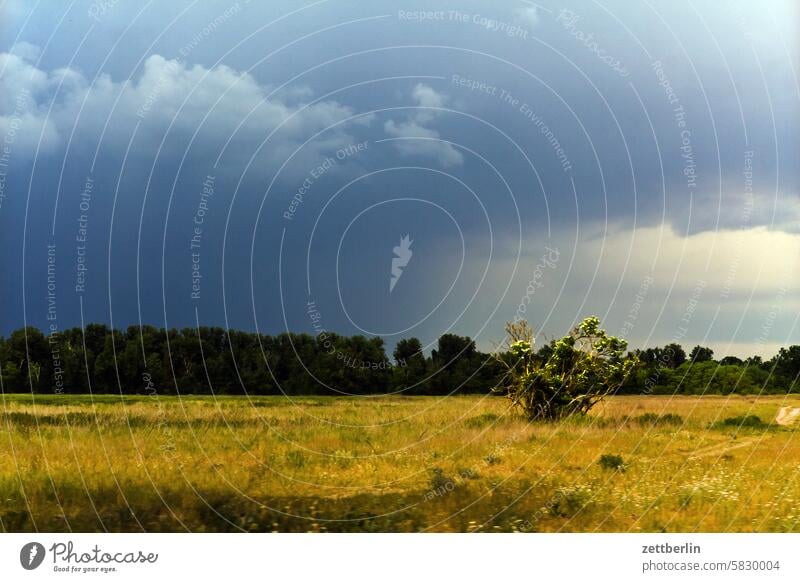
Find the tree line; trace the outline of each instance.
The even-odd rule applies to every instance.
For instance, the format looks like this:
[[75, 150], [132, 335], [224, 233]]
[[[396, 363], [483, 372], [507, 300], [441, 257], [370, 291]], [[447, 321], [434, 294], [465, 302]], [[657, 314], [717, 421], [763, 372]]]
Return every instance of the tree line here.
[[782, 393], [797, 391], [800, 386], [800, 345], [794, 345], [780, 349], [774, 357], [764, 361], [760, 356], [753, 356], [743, 359], [733, 356], [727, 356], [715, 361], [713, 349], [697, 345], [688, 353], [676, 342], [665, 346], [636, 351], [631, 354], [639, 360], [633, 372], [627, 379], [621, 390], [622, 392], [640, 394], [741, 394]]
[[132, 326], [124, 331], [109, 329], [106, 325], [90, 324], [85, 329], [73, 328], [48, 335], [33, 327], [16, 330], [7, 338], [0, 337], [0, 369], [4, 392], [70, 393], [185, 394], [211, 394], [295, 395], [380, 394], [400, 390], [406, 393], [443, 395], [457, 391], [467, 393], [488, 392], [498, 376], [498, 365], [493, 359], [478, 351], [473, 340], [453, 334], [443, 334], [429, 356], [424, 356], [422, 343], [415, 338], [401, 340], [394, 349], [391, 360], [387, 356], [383, 339], [341, 335], [326, 332], [316, 335], [288, 333], [273, 336], [213, 327], [165, 330], [149, 326]]
[[[84, 329], [72, 328], [48, 335], [30, 326], [0, 338], [0, 378], [4, 393], [32, 392], [40, 393], [209, 394], [295, 395], [382, 394], [398, 391], [411, 395], [443, 395], [455, 393], [487, 393], [503, 382], [508, 372], [489, 354], [480, 352], [471, 338], [444, 333], [427, 356], [419, 339], [410, 338], [399, 341], [389, 358], [382, 339], [324, 333], [318, 335], [287, 333], [272, 336], [215, 327], [182, 330], [132, 326], [123, 331], [92, 323]], [[616, 392], [632, 394], [777, 393], [797, 390], [800, 373], [800, 345], [784, 348], [768, 361], [755, 356], [743, 360], [729, 356], [716, 361], [710, 348], [697, 346], [687, 354], [679, 344], [630, 352], [626, 355], [636, 363]], [[552, 357], [554, 342], [542, 346], [532, 357], [544, 362]]]

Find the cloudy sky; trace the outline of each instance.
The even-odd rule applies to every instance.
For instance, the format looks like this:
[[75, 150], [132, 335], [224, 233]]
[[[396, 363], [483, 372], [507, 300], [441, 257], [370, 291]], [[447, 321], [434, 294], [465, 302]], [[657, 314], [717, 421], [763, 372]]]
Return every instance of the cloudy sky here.
[[[446, 331], [472, 336], [485, 350], [502, 337], [503, 322], [524, 315], [544, 338], [562, 334], [583, 316], [598, 314], [607, 328], [639, 347], [674, 342], [711, 345], [718, 355], [773, 354], [781, 344], [800, 343], [800, 195], [798, 15], [794, 0], [690, 2], [641, 1], [490, 2], [276, 1], [272, 2], [7, 1], [0, 3], [0, 146], [0, 335], [26, 325], [63, 328], [90, 322], [186, 327], [216, 325], [266, 332], [326, 330], [382, 336], [390, 346], [401, 337], [417, 336], [427, 344]], [[310, 302], [320, 319], [308, 317]]]

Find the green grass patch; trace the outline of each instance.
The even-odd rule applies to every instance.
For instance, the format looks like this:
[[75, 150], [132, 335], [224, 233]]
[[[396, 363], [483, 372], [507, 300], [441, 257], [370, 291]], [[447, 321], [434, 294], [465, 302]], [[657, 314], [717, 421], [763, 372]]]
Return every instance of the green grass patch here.
[[738, 415], [720, 420], [711, 424], [711, 428], [718, 429], [729, 429], [733, 428], [744, 429], [766, 429], [770, 427], [770, 425], [763, 422], [761, 418], [755, 415]]

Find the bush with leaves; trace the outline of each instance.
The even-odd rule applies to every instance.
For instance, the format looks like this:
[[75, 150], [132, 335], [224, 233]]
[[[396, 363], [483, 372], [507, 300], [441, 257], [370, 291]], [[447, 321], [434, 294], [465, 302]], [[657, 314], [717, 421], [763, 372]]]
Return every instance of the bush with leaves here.
[[534, 351], [534, 339], [532, 330], [526, 322], [512, 322], [506, 325], [507, 338], [504, 349], [499, 350], [495, 356], [506, 368], [507, 372], [497, 390], [505, 393], [516, 406], [531, 420], [556, 420], [574, 415], [583, 415], [610, 393], [616, 390], [635, 366], [636, 358], [625, 358], [626, 341], [607, 334], [600, 326], [600, 319], [594, 316], [585, 319], [566, 336], [553, 342], [546, 358], [537, 357]]

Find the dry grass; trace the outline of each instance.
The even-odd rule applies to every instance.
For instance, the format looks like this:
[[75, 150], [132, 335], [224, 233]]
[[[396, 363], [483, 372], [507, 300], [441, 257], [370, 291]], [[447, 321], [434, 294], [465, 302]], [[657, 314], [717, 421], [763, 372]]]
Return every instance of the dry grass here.
[[[70, 396], [38, 397], [5, 395], [0, 420], [0, 530], [15, 531], [531, 531], [798, 531], [800, 491], [800, 449], [794, 430], [772, 422], [781, 406], [800, 406], [797, 397], [614, 397], [586, 418], [531, 426], [509, 411], [503, 399], [471, 397], [367, 398], [240, 399]], [[597, 462], [602, 455], [621, 456], [622, 466]], [[730, 421], [726, 419], [758, 416], [762, 423]]]

